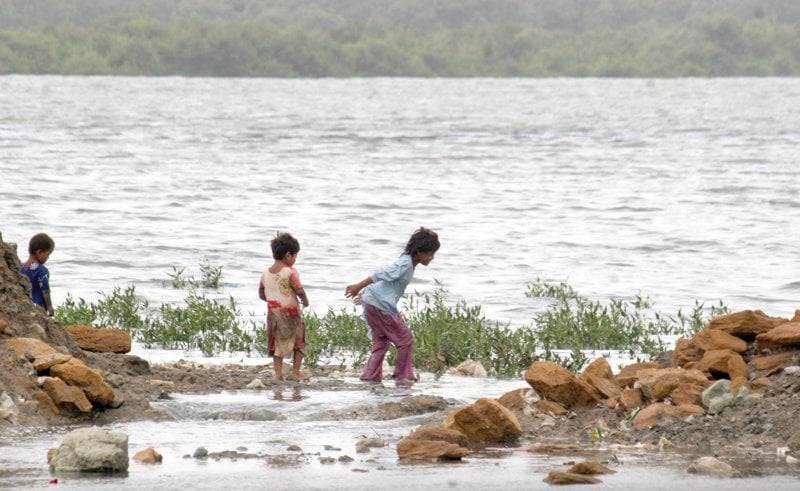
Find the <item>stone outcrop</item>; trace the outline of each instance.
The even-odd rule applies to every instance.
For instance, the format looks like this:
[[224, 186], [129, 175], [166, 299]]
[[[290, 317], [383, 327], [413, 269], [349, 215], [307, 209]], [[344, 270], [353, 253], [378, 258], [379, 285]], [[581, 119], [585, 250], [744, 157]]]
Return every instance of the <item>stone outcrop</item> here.
[[558, 403], [568, 408], [595, 407], [601, 399], [599, 391], [585, 381], [579, 379], [565, 368], [555, 362], [545, 361], [538, 361], [533, 363], [525, 373], [524, 377], [526, 381], [541, 397]]
[[128, 437], [125, 433], [107, 431], [94, 427], [74, 430], [67, 434], [58, 450], [52, 457], [50, 461], [50, 468], [54, 473], [89, 472], [112, 473], [126, 472], [128, 468]]
[[459, 432], [465, 435], [470, 442], [506, 442], [515, 440], [522, 434], [522, 429], [515, 415], [497, 401], [489, 398], [482, 398], [466, 407], [449, 412], [445, 420], [445, 427]]
[[126, 353], [130, 352], [132, 343], [130, 334], [122, 330], [113, 328], [96, 328], [91, 326], [71, 325], [66, 328], [74, 337], [79, 347], [86, 351], [110, 353]]

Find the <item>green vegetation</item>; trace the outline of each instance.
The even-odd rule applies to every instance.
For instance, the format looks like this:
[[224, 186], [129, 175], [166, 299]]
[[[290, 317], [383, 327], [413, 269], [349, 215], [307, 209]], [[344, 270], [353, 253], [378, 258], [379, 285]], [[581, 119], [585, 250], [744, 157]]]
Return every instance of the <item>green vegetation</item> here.
[[[469, 306], [463, 300], [449, 306], [445, 288], [440, 283], [432, 292], [411, 294], [407, 297], [404, 311], [415, 340], [415, 366], [438, 374], [468, 359], [479, 361], [491, 376], [514, 377], [525, 371], [534, 360], [554, 360], [575, 372], [589, 361], [585, 351], [619, 351], [637, 360], [653, 360], [666, 350], [664, 336], [690, 336], [701, 329], [710, 318], [728, 312], [722, 303], [708, 309], [698, 302], [687, 316], [679, 310], [673, 318], [653, 311], [650, 300], [637, 295], [631, 301], [612, 299], [605, 305], [579, 295], [568, 283], [553, 284], [537, 280], [529, 285], [527, 296], [549, 299], [548, 306], [534, 317], [531, 325], [514, 327], [487, 320], [478, 306]], [[156, 310], [136, 295], [135, 287], [117, 288], [94, 303], [69, 296], [56, 310], [56, 318], [64, 325], [74, 324], [117, 327], [126, 330], [147, 348], [198, 350], [208, 356], [223, 352], [243, 352], [265, 356], [267, 344], [265, 323], [251, 320], [245, 323], [233, 297], [224, 298], [220, 290], [223, 269], [204, 262], [201, 266], [202, 279], [185, 278], [183, 269], [175, 269], [169, 275], [175, 288], [186, 289], [186, 297], [181, 305], [163, 304]], [[307, 330], [308, 352], [304, 362], [308, 367], [323, 364], [357, 367], [365, 362], [371, 350], [362, 318], [354, 307], [337, 311], [330, 309], [323, 317], [313, 313], [304, 313]], [[393, 349], [387, 360], [392, 364], [396, 355]]]
[[367, 0], [185, 0], [177, 3], [160, 0], [6, 0], [0, 3], [0, 73], [106, 75], [283, 77], [422, 76], [467, 77], [480, 76], [519, 77], [585, 76], [620, 77], [738, 76], [800, 76], [800, 3], [795, 0], [398, 0], [389, 4]]

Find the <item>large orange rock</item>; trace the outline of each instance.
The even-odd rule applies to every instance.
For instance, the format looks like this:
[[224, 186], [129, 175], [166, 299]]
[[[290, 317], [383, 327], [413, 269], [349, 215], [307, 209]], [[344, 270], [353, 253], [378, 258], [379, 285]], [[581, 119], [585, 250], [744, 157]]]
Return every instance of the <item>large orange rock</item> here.
[[654, 403], [639, 411], [634, 418], [632, 422], [632, 427], [636, 429], [649, 428], [658, 425], [664, 418], [683, 418], [692, 415], [696, 415], [703, 414], [705, 411], [702, 406], [686, 405], [674, 406], [663, 403]]
[[758, 356], [751, 359], [749, 365], [754, 370], [771, 372], [771, 371], [782, 368], [786, 362], [796, 355], [800, 353], [800, 351], [794, 351], [790, 352], [786, 352], [765, 356]]
[[465, 435], [470, 442], [491, 442], [514, 441], [521, 435], [522, 429], [514, 414], [497, 401], [489, 398], [483, 398], [461, 409], [451, 411], [446, 417], [444, 427], [458, 431]]
[[578, 378], [587, 383], [596, 389], [604, 399], [616, 398], [621, 394], [622, 389], [615, 379], [609, 363], [605, 358], [601, 357], [593, 361]]
[[44, 355], [57, 353], [57, 351], [49, 345], [40, 339], [19, 337], [6, 340], [4, 344], [13, 351], [20, 357], [29, 357], [33, 359], [40, 357]]
[[511, 410], [522, 410], [528, 406], [528, 401], [526, 398], [529, 392], [532, 392], [530, 387], [526, 387], [524, 388], [516, 389], [506, 393], [497, 399], [500, 404]]
[[620, 396], [620, 402], [626, 410], [631, 410], [638, 407], [644, 407], [645, 404], [644, 397], [640, 388], [627, 388], [623, 390]]
[[396, 448], [399, 459], [426, 460], [432, 460], [436, 459], [445, 460], [457, 460], [470, 454], [469, 450], [456, 444], [440, 441], [415, 439], [405, 438], [398, 442]]
[[770, 317], [760, 311], [746, 310], [717, 317], [711, 320], [705, 329], [717, 329], [746, 340], [750, 340], [754, 338], [759, 334], [767, 332], [773, 328], [788, 321], [788, 319]]
[[708, 351], [726, 349], [741, 353], [747, 351], [747, 342], [738, 337], [718, 329], [705, 329], [693, 336], [693, 342], [701, 351]]
[[525, 373], [525, 380], [541, 397], [554, 401], [568, 408], [583, 407], [594, 407], [598, 404], [601, 397], [599, 391], [584, 381], [580, 380], [559, 364], [548, 361], [538, 361], [533, 363]]
[[60, 353], [50, 353], [35, 358], [33, 362], [34, 368], [38, 374], [48, 371], [52, 366], [67, 362], [73, 358], [72, 356]]
[[622, 368], [615, 378], [620, 387], [626, 387], [633, 386], [638, 379], [638, 371], [645, 369], [658, 369], [662, 368], [660, 364], [656, 362], [643, 362], [639, 363], [633, 363]]
[[673, 352], [671, 362], [672, 367], [683, 367], [688, 363], [700, 360], [702, 356], [702, 350], [691, 340], [683, 338], [679, 338], [676, 342]]
[[76, 342], [81, 349], [94, 352], [128, 353], [131, 349], [131, 336], [126, 332], [122, 330], [113, 328], [97, 328], [90, 326], [73, 325], [67, 326], [67, 330], [72, 334]]
[[740, 378], [748, 379], [748, 372], [747, 367], [741, 355], [731, 350], [718, 350], [706, 351], [701, 362], [710, 372], [724, 373], [729, 379]]
[[756, 336], [756, 349], [760, 350], [800, 345], [800, 322], [795, 321], [793, 322], [787, 322], [776, 327], [766, 332]]
[[663, 369], [645, 369], [638, 372], [640, 385], [645, 398], [651, 401], [661, 401], [671, 396], [672, 392], [678, 387], [688, 385], [695, 385], [704, 389], [711, 383], [704, 374], [698, 370], [690, 370], [678, 368], [665, 368]]
[[441, 441], [458, 445], [463, 447], [467, 447], [469, 443], [465, 435], [458, 431], [441, 427], [433, 427], [423, 426], [413, 431], [407, 438], [410, 439], [424, 440]]
[[91, 403], [87, 398], [82, 390], [77, 387], [71, 386], [58, 379], [48, 377], [44, 379], [42, 387], [53, 402], [57, 407], [69, 409], [76, 409], [81, 412], [90, 412], [93, 407]]
[[114, 393], [113, 389], [103, 378], [98, 372], [88, 367], [78, 359], [74, 358], [67, 362], [53, 366], [50, 370], [52, 376], [58, 377], [68, 384], [80, 388], [86, 395], [89, 400], [100, 405], [108, 406], [114, 401]]

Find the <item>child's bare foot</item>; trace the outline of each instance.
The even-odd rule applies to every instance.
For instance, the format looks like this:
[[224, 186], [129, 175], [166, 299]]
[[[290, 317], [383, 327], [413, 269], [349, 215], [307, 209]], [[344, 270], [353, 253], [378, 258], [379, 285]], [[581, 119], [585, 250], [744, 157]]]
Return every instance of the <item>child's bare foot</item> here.
[[307, 381], [311, 378], [309, 376], [304, 374], [300, 372], [292, 372], [291, 379], [294, 381]]

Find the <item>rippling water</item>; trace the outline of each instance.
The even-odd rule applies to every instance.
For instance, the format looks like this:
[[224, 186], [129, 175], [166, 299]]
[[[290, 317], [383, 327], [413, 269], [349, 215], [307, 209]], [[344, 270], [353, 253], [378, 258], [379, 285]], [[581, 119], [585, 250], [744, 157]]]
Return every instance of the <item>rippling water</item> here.
[[[291, 231], [303, 247], [297, 265], [315, 310], [345, 306], [344, 287], [394, 259], [415, 227], [425, 225], [439, 231], [443, 247], [430, 267], [418, 269], [412, 288], [427, 291], [440, 279], [454, 298], [482, 305], [490, 318], [525, 324], [542, 305], [524, 296], [527, 283], [539, 277], [556, 282], [567, 278], [579, 292], [598, 299], [644, 293], [665, 311], [721, 300], [734, 309], [759, 308], [772, 315], [791, 316], [800, 303], [796, 261], [800, 205], [800, 84], [797, 79], [641, 80], [550, 79], [546, 80], [482, 79], [448, 80], [386, 79], [316, 80], [42, 77], [0, 76], [0, 230], [5, 241], [18, 242], [22, 253], [31, 234], [47, 230], [58, 244], [49, 264], [56, 305], [69, 293], [89, 299], [131, 283], [153, 303], [181, 298], [182, 293], [163, 287], [174, 266], [195, 274], [201, 259], [222, 266], [228, 290], [246, 311], [264, 314], [255, 290], [261, 270], [271, 262], [267, 244], [277, 230]], [[258, 488], [268, 473], [281, 489], [323, 484], [323, 488], [373, 486], [377, 479], [388, 488], [419, 486], [482, 488], [501, 482], [506, 488], [540, 485], [543, 474], [562, 463], [516, 451], [500, 459], [478, 457], [465, 466], [398, 466], [393, 448], [380, 451], [365, 478], [347, 467], [310, 464], [299, 470], [265, 470], [263, 461], [200, 465], [179, 457], [204, 443], [215, 452], [245, 444], [254, 452], [283, 451], [288, 427], [194, 420], [191, 410], [256, 405], [280, 409], [281, 404], [241, 392], [211, 398], [176, 396], [170, 410], [183, 414], [181, 422], [117, 425], [131, 435], [132, 451], [151, 445], [166, 454], [164, 467], [133, 466], [130, 479], [82, 480], [80, 486], [217, 488], [234, 473], [243, 487]], [[47, 487], [45, 450], [60, 443], [63, 434], [32, 432], [0, 441], [4, 464], [14, 469], [6, 485]], [[302, 400], [299, 414], [286, 407], [291, 439], [312, 452], [322, 443], [338, 444], [367, 429], [360, 422], [316, 423], [302, 419], [303, 411], [352, 403], [313, 393]], [[632, 486], [717, 485], [672, 469], [656, 456], [652, 468], [635, 468], [606, 480], [605, 490]], [[501, 394], [512, 382], [452, 380], [417, 384], [417, 393], [445, 394], [462, 402]], [[384, 423], [377, 430], [405, 434], [417, 420]], [[790, 489], [795, 483], [779, 477], [768, 480], [773, 489]], [[757, 484], [736, 480], [742, 490]], [[279, 428], [285, 438], [269, 439]]]
[[129, 282], [154, 302], [181, 296], [162, 286], [175, 265], [197, 275], [202, 258], [221, 266], [230, 292], [247, 312], [264, 313], [256, 294], [257, 277], [271, 260], [267, 244], [277, 230], [290, 231], [302, 242], [298, 267], [315, 310], [345, 306], [344, 287], [394, 259], [415, 227], [425, 225], [439, 231], [443, 247], [430, 267], [418, 269], [413, 289], [429, 290], [438, 278], [455, 298], [482, 305], [490, 318], [525, 323], [542, 306], [524, 296], [527, 283], [538, 277], [554, 281], [566, 279], [580, 292], [597, 299], [644, 293], [664, 312], [720, 299], [733, 308], [759, 308], [772, 315], [790, 316], [800, 304], [796, 249], [800, 211], [800, 87], [797, 79], [602, 80], [594, 79], [385, 79], [315, 80], [51, 77], [0, 76], [0, 228], [6, 241], [18, 242], [22, 253], [31, 234], [47, 230], [58, 244], [49, 264], [56, 305], [69, 293], [89, 299]]

